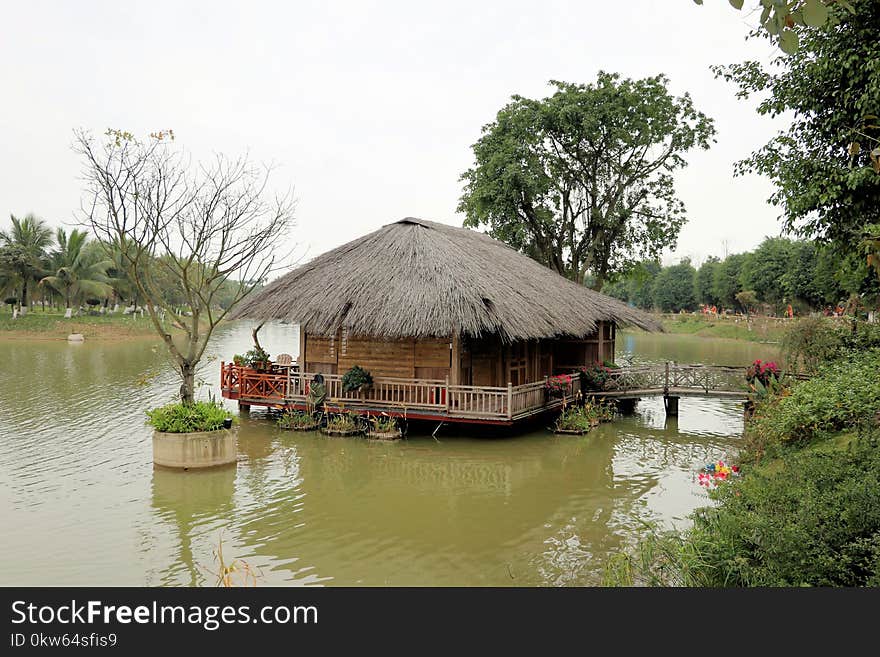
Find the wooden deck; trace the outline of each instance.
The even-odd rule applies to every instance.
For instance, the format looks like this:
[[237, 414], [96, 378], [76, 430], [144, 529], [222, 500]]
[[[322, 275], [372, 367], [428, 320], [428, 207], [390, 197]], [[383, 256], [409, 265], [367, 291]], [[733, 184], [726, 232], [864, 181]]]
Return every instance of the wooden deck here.
[[[387, 378], [376, 377], [370, 391], [356, 393], [346, 392], [342, 390], [342, 376], [325, 374], [324, 379], [327, 391], [325, 406], [328, 410], [346, 410], [404, 416], [414, 419], [500, 424], [510, 424], [533, 415], [558, 408], [563, 403], [561, 398], [546, 400], [543, 381], [517, 386], [496, 387], [453, 385], [444, 380]], [[314, 378], [314, 373], [301, 373], [292, 368], [285, 371], [260, 372], [228, 363], [221, 363], [221, 393], [226, 398], [238, 400], [240, 404], [303, 409], [307, 407], [308, 384]], [[568, 401], [573, 400], [579, 389], [579, 380], [575, 376], [567, 394]]]
[[[324, 375], [327, 392], [325, 407], [331, 411], [345, 410], [439, 421], [509, 425], [538, 414], [558, 409], [564, 403], [562, 398], [547, 399], [543, 380], [518, 386], [495, 387], [451, 385], [446, 380], [389, 378], [376, 378], [370, 391], [355, 393], [342, 391], [342, 375]], [[745, 381], [746, 367], [667, 364], [614, 369], [601, 390], [583, 390], [582, 395], [608, 398], [631, 399], [654, 395], [669, 397], [714, 397], [746, 399], [748, 391]], [[236, 400], [243, 406], [260, 405], [269, 407], [306, 409], [309, 382], [315, 377], [313, 373], [301, 373], [294, 368], [274, 368], [270, 371], [260, 372], [228, 363], [221, 363], [221, 390], [224, 397]], [[565, 401], [572, 402], [580, 391], [580, 379], [575, 373], [565, 396]]]

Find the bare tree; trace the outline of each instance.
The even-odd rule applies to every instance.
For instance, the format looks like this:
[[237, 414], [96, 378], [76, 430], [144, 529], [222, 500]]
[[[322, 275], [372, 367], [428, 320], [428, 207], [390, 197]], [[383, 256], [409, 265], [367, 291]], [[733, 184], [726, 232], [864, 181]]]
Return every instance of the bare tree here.
[[[233, 307], [278, 268], [274, 249], [293, 224], [293, 202], [291, 194], [272, 196], [267, 189], [271, 168], [254, 166], [246, 157], [231, 159], [218, 154], [211, 163], [192, 165], [184, 152], [173, 147], [174, 134], [169, 130], [151, 134], [147, 140], [140, 140], [125, 131], [107, 130], [106, 140], [97, 141], [86, 131], [76, 131], [74, 149], [83, 158], [86, 199], [83, 205], [83, 219], [106, 248], [113, 251], [142, 299], [155, 328], [164, 341], [176, 365], [182, 381], [180, 396], [184, 404], [194, 401], [195, 370], [214, 330]], [[185, 301], [183, 309], [173, 304], [162, 293], [170, 282]], [[231, 284], [234, 293], [224, 309], [219, 307], [216, 299], [222, 287], [227, 293]], [[168, 324], [181, 330], [184, 338], [176, 341], [168, 329]]]

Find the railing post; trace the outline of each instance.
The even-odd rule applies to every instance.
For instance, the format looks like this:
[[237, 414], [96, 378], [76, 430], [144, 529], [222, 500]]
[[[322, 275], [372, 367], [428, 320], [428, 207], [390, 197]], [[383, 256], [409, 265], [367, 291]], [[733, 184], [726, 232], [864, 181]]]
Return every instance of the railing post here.
[[507, 388], [507, 418], [509, 421], [512, 417], [512, 383], [508, 381]]
[[448, 374], [445, 378], [444, 397], [445, 406], [447, 414], [449, 413], [450, 405], [449, 380]]

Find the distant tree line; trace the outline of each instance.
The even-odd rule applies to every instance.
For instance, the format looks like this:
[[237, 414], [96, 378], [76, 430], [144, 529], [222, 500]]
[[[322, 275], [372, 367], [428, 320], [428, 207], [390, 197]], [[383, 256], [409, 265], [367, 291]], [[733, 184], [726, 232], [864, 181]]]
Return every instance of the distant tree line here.
[[[30, 214], [24, 217], [11, 216], [9, 227], [0, 232], [0, 294], [4, 304], [23, 310], [35, 305], [42, 308], [69, 308], [73, 311], [88, 307], [98, 310], [118, 304], [138, 308], [144, 303], [136, 288], [125, 271], [118, 248], [90, 238], [87, 231], [76, 229], [69, 231], [59, 227], [53, 231], [42, 219]], [[169, 268], [163, 265], [167, 255], [155, 255], [150, 259], [149, 268], [152, 282], [168, 305], [179, 307], [186, 305], [185, 293], [178, 278], [170, 274]], [[213, 301], [220, 308], [226, 308], [237, 292], [238, 281], [225, 281]]]
[[641, 308], [666, 312], [693, 311], [704, 305], [741, 312], [762, 308], [780, 315], [790, 303], [798, 313], [858, 305], [875, 306], [880, 298], [880, 284], [876, 275], [858, 252], [843, 254], [808, 240], [792, 240], [781, 237], [766, 238], [754, 251], [732, 254], [724, 258], [708, 257], [697, 269], [687, 257], [674, 265], [664, 267], [657, 261], [643, 261], [629, 274], [605, 286], [604, 292]]

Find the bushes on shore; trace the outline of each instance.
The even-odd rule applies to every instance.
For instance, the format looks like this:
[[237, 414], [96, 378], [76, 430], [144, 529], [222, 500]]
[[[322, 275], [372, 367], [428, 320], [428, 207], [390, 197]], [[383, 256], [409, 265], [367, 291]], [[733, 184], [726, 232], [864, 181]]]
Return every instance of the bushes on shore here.
[[[755, 415], [748, 423], [741, 458], [749, 464], [742, 478], [724, 483], [710, 493], [716, 505], [695, 511], [691, 528], [682, 532], [651, 530], [630, 553], [621, 553], [607, 564], [606, 583], [620, 585], [679, 586], [880, 586], [880, 342], [877, 328], [854, 326], [848, 331], [811, 330], [813, 337], [829, 348], [816, 350], [814, 377], [758, 404]], [[813, 341], [804, 338], [801, 345], [808, 350]]]
[[778, 455], [780, 447], [810, 441], [825, 434], [871, 421], [880, 408], [880, 348], [824, 364], [816, 376], [795, 386], [788, 395], [769, 398], [766, 402], [759, 403], [754, 416], [746, 430], [746, 441], [741, 456], [744, 460], [754, 462], [759, 460], [769, 451], [770, 456]]
[[733, 587], [738, 586], [880, 586], [880, 431], [857, 439], [847, 451], [806, 451], [788, 456], [781, 470], [770, 474], [756, 471], [740, 480], [725, 484], [712, 493], [719, 506], [704, 508], [694, 514], [694, 526], [684, 533], [654, 532], [647, 536], [633, 553], [619, 556], [609, 564], [605, 583], [623, 585]]

